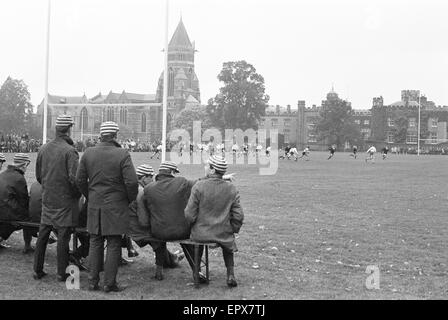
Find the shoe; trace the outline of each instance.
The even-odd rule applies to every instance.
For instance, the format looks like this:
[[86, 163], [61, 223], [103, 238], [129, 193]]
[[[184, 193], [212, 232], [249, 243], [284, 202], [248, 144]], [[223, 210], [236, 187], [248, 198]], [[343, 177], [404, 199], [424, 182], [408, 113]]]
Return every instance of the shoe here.
[[79, 266], [78, 266], [81, 271], [85, 271], [89, 272], [89, 269], [84, 258], [82, 258], [79, 260], [80, 262]]
[[39, 280], [44, 277], [47, 276], [47, 273], [46, 273], [42, 271], [40, 272], [36, 272], [33, 274], [33, 278], [36, 280]]
[[128, 257], [130, 258], [134, 257], [138, 257], [139, 255], [139, 253], [134, 249], [132, 249], [128, 251]]
[[122, 257], [120, 261], [120, 265], [123, 266], [128, 265], [128, 264], [133, 262], [133, 260], [127, 259]]
[[209, 281], [206, 277], [202, 272], [199, 272], [199, 283], [202, 284], [208, 284], [209, 282]]
[[124, 290], [126, 288], [122, 287], [119, 287], [116, 283], [115, 285], [109, 286], [104, 286], [104, 291], [105, 293], [114, 292], [120, 292]]
[[69, 259], [69, 261], [75, 265], [82, 271], [88, 271], [88, 267], [85, 264], [85, 260], [84, 262], [83, 258], [79, 259], [75, 256], [72, 254], [70, 254]]
[[65, 274], [63, 275], [57, 275], [57, 281], [60, 282], [65, 282], [70, 275], [69, 274]]
[[89, 284], [88, 289], [88, 291], [99, 291], [99, 289], [100, 289], [98, 284]]
[[177, 255], [178, 262], [182, 261], [185, 257], [185, 254], [183, 253], [181, 253]]
[[235, 287], [237, 286], [237, 282], [234, 276], [233, 275], [229, 275], [231, 276], [228, 276], [227, 281], [227, 286], [230, 287]]
[[35, 250], [35, 248], [31, 247], [26, 247], [28, 248], [24, 248], [22, 251], [23, 254], [33, 253]]
[[0, 242], [0, 249], [6, 249], [11, 247], [11, 246], [7, 244], [7, 243], [3, 241], [4, 242]]
[[56, 234], [52, 231], [51, 231], [48, 242], [48, 244], [52, 244], [56, 242], [57, 242], [57, 238]]

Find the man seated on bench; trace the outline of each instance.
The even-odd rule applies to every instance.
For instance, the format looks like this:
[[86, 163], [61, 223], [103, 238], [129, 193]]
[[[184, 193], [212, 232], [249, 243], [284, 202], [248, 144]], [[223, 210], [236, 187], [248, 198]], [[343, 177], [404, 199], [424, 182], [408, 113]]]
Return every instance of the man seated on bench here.
[[[187, 180], [186, 178], [174, 175], [179, 173], [176, 163], [169, 161], [163, 161], [159, 168], [159, 174], [155, 177], [155, 181], [148, 184], [144, 189], [143, 202], [142, 209], [149, 220], [149, 224], [151, 228], [151, 234], [154, 238], [167, 241], [178, 240], [185, 240], [190, 238], [190, 228], [189, 224], [185, 218], [184, 211], [191, 193], [191, 189], [197, 180]], [[159, 280], [163, 280], [163, 268], [166, 250], [166, 243], [162, 242], [159, 248], [155, 250], [156, 256], [156, 271], [155, 278]], [[194, 245], [188, 244], [180, 244], [183, 250], [186, 258], [193, 272], [194, 272]], [[201, 273], [199, 273], [199, 283], [207, 283], [206, 277]], [[232, 180], [233, 175], [223, 176], [223, 179]], [[202, 257], [203, 246], [200, 246], [199, 251]]]
[[13, 161], [4, 172], [0, 173], [0, 248], [8, 247], [1, 242], [8, 239], [13, 232], [18, 230], [23, 229], [23, 238], [25, 243], [23, 252], [27, 253], [33, 250], [31, 246], [31, 240], [34, 229], [29, 227], [24, 227], [15, 223], [8, 223], [8, 221], [14, 221], [29, 222], [29, 198], [27, 184], [24, 175], [30, 162], [28, 154], [19, 153], [14, 156]]
[[227, 286], [236, 288], [237, 284], [234, 274], [234, 254], [237, 250], [234, 233], [238, 233], [243, 223], [244, 217], [242, 208], [240, 204], [240, 196], [235, 186], [223, 180], [223, 176], [227, 170], [227, 163], [224, 157], [218, 156], [211, 156], [208, 161], [205, 167], [206, 177], [194, 185], [185, 211], [186, 220], [191, 224], [191, 240], [199, 242], [213, 242], [217, 243], [221, 246], [224, 260], [227, 271]]
[[143, 205], [143, 199], [144, 187], [153, 181], [154, 170], [151, 166], [144, 164], [137, 167], [136, 172], [139, 184], [139, 189], [137, 199], [137, 208], [131, 208], [131, 212], [129, 232], [130, 236], [140, 248], [142, 248], [149, 244], [155, 252], [159, 250], [160, 246], [166, 249], [164, 256], [165, 257], [164, 262], [161, 262], [165, 268], [174, 268], [179, 266], [179, 261], [185, 258], [183, 254], [178, 255], [172, 253], [166, 248], [166, 244], [162, 245], [163, 242], [153, 241], [149, 240], [152, 238], [150, 225], [148, 217], [145, 212]]

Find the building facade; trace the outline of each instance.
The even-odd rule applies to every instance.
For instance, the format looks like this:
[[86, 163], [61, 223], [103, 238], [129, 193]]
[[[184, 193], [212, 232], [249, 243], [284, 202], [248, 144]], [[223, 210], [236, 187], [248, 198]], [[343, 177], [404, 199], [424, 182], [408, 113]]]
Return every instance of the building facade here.
[[[419, 90], [401, 90], [401, 100], [388, 105], [384, 104], [383, 97], [374, 97], [371, 109], [353, 109], [352, 117], [359, 128], [363, 137], [365, 147], [372, 144], [379, 148], [388, 145], [390, 149], [394, 146], [406, 150], [416, 150], [417, 146], [418, 126], [418, 106], [421, 105], [420, 120], [420, 144], [423, 151], [439, 150], [448, 148], [448, 107], [437, 106], [433, 101], [429, 101], [425, 96], [421, 96]], [[259, 127], [268, 131], [275, 128], [284, 137], [284, 141], [280, 141], [280, 147], [287, 144], [294, 145], [300, 150], [308, 146], [313, 150], [325, 150], [329, 147], [326, 141], [319, 141], [316, 126], [320, 119], [320, 113], [323, 108], [330, 107], [335, 100], [340, 99], [333, 88], [319, 106], [306, 107], [305, 101], [299, 99], [296, 110], [292, 111], [290, 107], [272, 106], [266, 109], [266, 115], [262, 118]], [[351, 148], [350, 144], [346, 144], [346, 149]]]

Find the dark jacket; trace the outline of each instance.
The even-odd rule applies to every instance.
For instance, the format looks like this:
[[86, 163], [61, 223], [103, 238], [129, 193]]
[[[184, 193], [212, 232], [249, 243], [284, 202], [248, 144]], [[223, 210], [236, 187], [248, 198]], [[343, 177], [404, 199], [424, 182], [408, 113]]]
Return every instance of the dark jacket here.
[[144, 187], [141, 185], [139, 185], [137, 199], [137, 210], [131, 210], [130, 216], [130, 220], [129, 235], [136, 243], [148, 242], [151, 237], [151, 231], [149, 222], [149, 218], [146, 213], [143, 207], [144, 206], [143, 201]]
[[75, 178], [79, 160], [79, 154], [73, 146], [73, 141], [67, 136], [57, 132], [56, 138], [42, 147], [38, 154], [36, 164], [36, 179], [42, 186], [42, 214], [41, 223], [58, 227], [73, 227], [77, 226], [79, 217], [78, 202], [81, 195], [77, 187]]
[[184, 210], [188, 201], [192, 187], [197, 181], [190, 181], [183, 177], [175, 177], [169, 174], [157, 174], [156, 181], [149, 184], [145, 187], [143, 199], [144, 206], [143, 207], [149, 219], [151, 230], [151, 234], [156, 238], [163, 240], [175, 240], [188, 239], [190, 234], [190, 228], [184, 216]]
[[223, 180], [221, 175], [211, 175], [195, 184], [193, 188], [187, 205], [185, 211], [186, 220], [191, 224], [191, 239], [200, 242], [214, 242], [218, 243], [227, 249], [233, 252], [237, 251], [235, 240], [234, 233], [238, 233], [243, 223], [244, 217], [240, 201], [239, 193], [234, 185]]
[[40, 223], [41, 219], [42, 209], [42, 187], [38, 181], [36, 181], [31, 185], [29, 195], [29, 213], [31, 222], [33, 222]]
[[5, 171], [0, 174], [0, 220], [11, 221], [15, 220], [18, 221], [25, 221], [29, 220], [29, 214], [28, 210], [29, 204], [29, 199], [27, 187], [27, 183], [24, 177], [24, 172], [11, 165], [9, 165]]
[[82, 157], [77, 174], [76, 179], [79, 188], [84, 195], [88, 200], [88, 209], [87, 230], [92, 234], [107, 236], [108, 235], [120, 235], [128, 233], [130, 212], [129, 205], [136, 199], [138, 191], [138, 183], [135, 171], [130, 155], [126, 150], [122, 149], [118, 143], [114, 141], [102, 142], [96, 146], [86, 150]]
[[[40, 223], [41, 219], [42, 207], [42, 186], [36, 181], [30, 186], [29, 199], [29, 209], [30, 221], [33, 222]], [[84, 197], [79, 198], [79, 223], [78, 227], [85, 228], [87, 223], [87, 204]]]

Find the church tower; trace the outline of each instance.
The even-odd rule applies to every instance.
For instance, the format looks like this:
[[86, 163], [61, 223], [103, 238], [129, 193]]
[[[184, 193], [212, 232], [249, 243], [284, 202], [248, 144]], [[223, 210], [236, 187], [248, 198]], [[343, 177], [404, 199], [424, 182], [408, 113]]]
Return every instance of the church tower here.
[[[188, 34], [181, 18], [168, 46], [168, 124], [180, 111], [184, 110], [187, 100], [190, 105], [194, 102], [200, 105], [200, 98], [199, 81], [195, 73], [194, 59], [195, 51], [195, 44], [190, 41]], [[158, 81], [157, 97], [157, 101], [162, 102], [163, 98], [163, 71]]]

